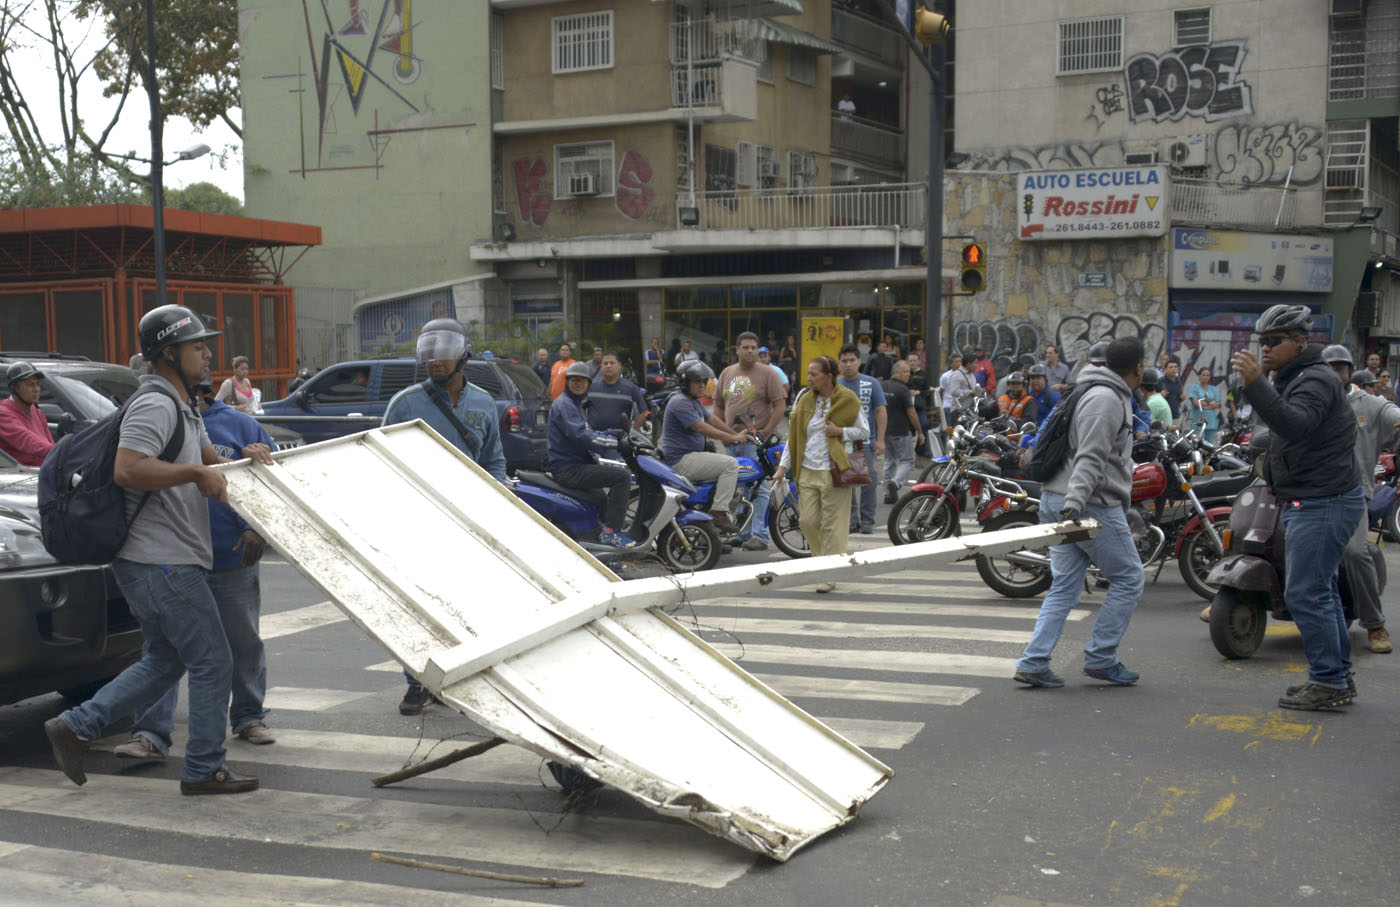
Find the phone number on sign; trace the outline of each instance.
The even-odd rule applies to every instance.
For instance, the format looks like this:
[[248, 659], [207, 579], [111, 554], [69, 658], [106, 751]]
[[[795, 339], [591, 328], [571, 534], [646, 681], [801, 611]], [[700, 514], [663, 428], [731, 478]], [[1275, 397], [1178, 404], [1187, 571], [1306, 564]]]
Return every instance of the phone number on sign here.
[[1058, 223], [1051, 225], [1052, 232], [1062, 233], [1069, 232], [1086, 232], [1157, 231], [1165, 229], [1162, 219], [1156, 220], [1126, 221], [1097, 221]]

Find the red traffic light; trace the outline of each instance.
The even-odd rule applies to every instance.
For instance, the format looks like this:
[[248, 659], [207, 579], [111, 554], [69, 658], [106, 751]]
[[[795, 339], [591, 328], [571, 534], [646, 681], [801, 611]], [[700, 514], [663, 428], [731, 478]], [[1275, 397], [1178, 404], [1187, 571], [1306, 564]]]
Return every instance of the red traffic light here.
[[969, 266], [979, 266], [983, 264], [985, 254], [981, 245], [977, 243], [965, 245], [962, 251], [962, 257], [963, 263]]

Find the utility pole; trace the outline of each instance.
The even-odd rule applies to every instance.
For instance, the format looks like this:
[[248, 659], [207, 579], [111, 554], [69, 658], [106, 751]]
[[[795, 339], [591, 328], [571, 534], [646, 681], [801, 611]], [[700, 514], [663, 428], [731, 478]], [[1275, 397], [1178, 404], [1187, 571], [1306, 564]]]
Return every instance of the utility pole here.
[[[153, 246], [156, 287], [156, 306], [164, 306], [167, 300], [165, 238], [163, 222], [163, 114], [161, 108], [157, 75], [157, 53], [154, 8], [154, 0], [145, 0], [147, 72], [145, 79], [151, 118], [150, 126], [151, 138], [151, 169], [150, 174], [153, 215]], [[137, 304], [138, 311], [144, 310], [138, 299]]]

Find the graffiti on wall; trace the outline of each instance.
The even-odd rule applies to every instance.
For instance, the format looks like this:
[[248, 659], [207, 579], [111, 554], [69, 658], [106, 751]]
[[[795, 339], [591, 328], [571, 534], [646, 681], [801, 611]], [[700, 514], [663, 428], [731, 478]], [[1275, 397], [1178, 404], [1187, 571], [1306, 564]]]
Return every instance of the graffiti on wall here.
[[1122, 86], [1118, 82], [1098, 87], [1095, 92], [1095, 103], [1090, 105], [1089, 112], [1084, 119], [1094, 122], [1096, 132], [1100, 131], [1107, 118], [1124, 110], [1124, 94]]
[[981, 347], [993, 363], [996, 373], [1000, 375], [1009, 374], [1020, 361], [1022, 356], [1034, 356], [1038, 361], [1042, 354], [1041, 335], [1038, 327], [1029, 322], [991, 321], [961, 321], [953, 326], [952, 342], [954, 350], [961, 352]]
[[1153, 322], [1144, 323], [1135, 315], [1109, 312], [1097, 312], [1087, 315], [1073, 315], [1062, 319], [1056, 330], [1055, 344], [1063, 360], [1072, 365], [1087, 357], [1088, 348], [1094, 343], [1128, 337], [1134, 337], [1142, 341], [1148, 362], [1154, 362], [1165, 347], [1166, 331], [1163, 325]]
[[[1230, 357], [1238, 349], [1256, 349], [1256, 337], [1252, 334], [1259, 313], [1222, 313], [1191, 317], [1174, 312], [1169, 315], [1169, 352], [1182, 366], [1183, 374], [1198, 372], [1202, 368], [1209, 368], [1215, 383], [1225, 380], [1231, 372]], [[1310, 337], [1313, 342], [1321, 344], [1329, 343], [1333, 328], [1333, 316], [1329, 314], [1314, 315], [1314, 330]]]
[[1324, 163], [1321, 128], [1292, 123], [1271, 125], [1231, 125], [1223, 127], [1215, 134], [1213, 143], [1218, 182], [1242, 185], [1308, 185], [1321, 178]]
[[1100, 142], [1069, 141], [1038, 146], [1025, 146], [991, 150], [972, 154], [966, 169], [999, 171], [1054, 170], [1116, 165], [1122, 162], [1122, 147], [1120, 142]]
[[634, 220], [643, 218], [655, 199], [656, 193], [650, 184], [654, 174], [653, 168], [645, 157], [636, 149], [629, 149], [623, 156], [616, 184], [616, 206], [622, 214]]
[[1141, 53], [1128, 59], [1124, 68], [1124, 80], [1128, 102], [1128, 115], [1133, 123], [1173, 121], [1189, 116], [1202, 118], [1207, 122], [1253, 114], [1251, 87], [1246, 83], [1237, 79], [1246, 54], [1244, 41], [1227, 41], [1208, 45], [1197, 45], [1175, 49], [1161, 54]]
[[548, 219], [553, 202], [552, 192], [543, 185], [548, 172], [548, 166], [543, 158], [536, 157], [532, 159], [520, 159], [513, 162], [512, 173], [521, 222], [543, 227]]

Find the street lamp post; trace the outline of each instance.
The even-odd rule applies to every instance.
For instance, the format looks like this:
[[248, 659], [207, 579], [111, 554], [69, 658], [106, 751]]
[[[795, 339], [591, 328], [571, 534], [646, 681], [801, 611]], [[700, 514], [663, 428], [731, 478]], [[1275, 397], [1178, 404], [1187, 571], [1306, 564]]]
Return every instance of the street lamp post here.
[[166, 305], [166, 275], [165, 242], [163, 219], [163, 115], [161, 107], [157, 77], [157, 53], [155, 29], [154, 0], [145, 0], [147, 55], [146, 87], [150, 110], [151, 154], [151, 169], [150, 173], [153, 216], [153, 250], [155, 259], [156, 299], [157, 306]]

